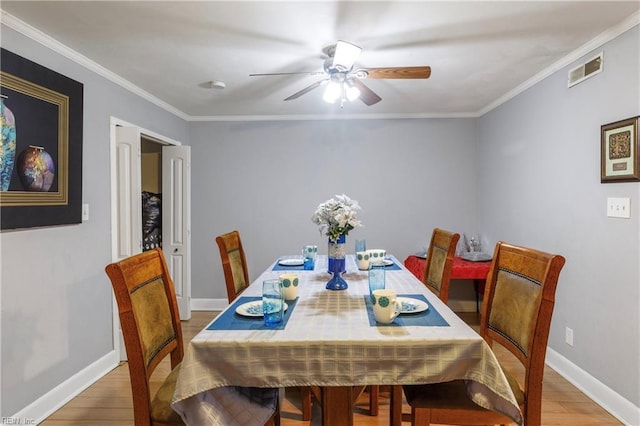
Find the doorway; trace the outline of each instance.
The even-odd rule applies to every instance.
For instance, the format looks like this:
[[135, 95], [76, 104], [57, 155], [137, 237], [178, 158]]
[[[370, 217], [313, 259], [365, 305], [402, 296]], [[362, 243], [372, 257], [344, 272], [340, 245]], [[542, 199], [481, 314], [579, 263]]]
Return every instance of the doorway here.
[[[112, 260], [116, 261], [155, 247], [162, 247], [167, 264], [174, 283], [181, 319], [186, 320], [190, 318], [191, 282], [190, 239], [190, 147], [184, 146], [179, 142], [112, 117], [111, 123], [111, 194]], [[114, 335], [114, 345], [123, 359], [122, 343], [116, 304], [114, 298]], [[145, 212], [143, 208], [145, 196], [153, 199], [147, 205], [153, 213]]]

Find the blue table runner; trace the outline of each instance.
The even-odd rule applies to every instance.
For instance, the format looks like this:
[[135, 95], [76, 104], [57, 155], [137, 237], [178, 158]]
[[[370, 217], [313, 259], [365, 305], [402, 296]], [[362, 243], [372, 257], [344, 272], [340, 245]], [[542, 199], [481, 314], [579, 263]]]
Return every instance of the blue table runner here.
[[420, 294], [398, 294], [398, 297], [414, 298], [424, 301], [429, 307], [426, 311], [415, 313], [400, 314], [391, 324], [382, 324], [376, 322], [371, 301], [371, 295], [364, 295], [370, 326], [390, 326], [394, 327], [405, 326], [449, 326], [448, 322], [442, 317], [439, 313], [428, 301], [424, 295]]
[[232, 306], [217, 317], [207, 328], [207, 330], [280, 330], [284, 329], [296, 305], [298, 298], [292, 301], [286, 301], [288, 307], [284, 314], [282, 323], [276, 327], [265, 327], [263, 316], [255, 317], [247, 317], [239, 315], [235, 312], [237, 307], [245, 303], [262, 300], [262, 296], [258, 297], [241, 297], [234, 302]]

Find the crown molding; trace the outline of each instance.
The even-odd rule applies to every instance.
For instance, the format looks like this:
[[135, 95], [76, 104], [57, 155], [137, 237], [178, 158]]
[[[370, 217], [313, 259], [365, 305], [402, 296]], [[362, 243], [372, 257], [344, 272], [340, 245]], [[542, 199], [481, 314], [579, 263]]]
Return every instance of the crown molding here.
[[174, 115], [186, 121], [193, 122], [230, 122], [253, 121], [300, 121], [304, 120], [393, 119], [457, 118], [478, 118], [498, 107], [558, 71], [634, 27], [640, 24], [640, 12], [635, 13], [617, 25], [605, 31], [555, 63], [476, 112], [466, 112], [446, 114], [422, 113], [370, 114], [319, 115], [315, 114], [305, 115], [240, 115], [218, 116], [195, 116], [189, 115], [156, 97], [123, 78], [12, 15], [0, 9], [2, 23], [35, 41], [105, 78]]
[[558, 71], [568, 66], [582, 57], [597, 49], [634, 27], [640, 24], [640, 11], [630, 16], [617, 25], [608, 29], [580, 47], [523, 83], [516, 87], [477, 112], [476, 116], [480, 117], [513, 98]]
[[436, 118], [474, 118], [478, 116], [474, 113], [456, 113], [444, 114], [422, 113], [387, 113], [385, 114], [333, 114], [321, 115], [313, 114], [281, 115], [254, 115], [205, 116], [193, 116], [189, 117], [189, 121], [196, 122], [229, 122], [252, 121], [307, 121], [338, 120], [366, 120], [375, 119], [379, 120], [388, 119], [413, 119]]
[[131, 92], [174, 115], [185, 120], [190, 118], [188, 115], [135, 85], [76, 51], [61, 43], [50, 36], [35, 28], [16, 17], [0, 9], [1, 15], [1, 23], [50, 49]]

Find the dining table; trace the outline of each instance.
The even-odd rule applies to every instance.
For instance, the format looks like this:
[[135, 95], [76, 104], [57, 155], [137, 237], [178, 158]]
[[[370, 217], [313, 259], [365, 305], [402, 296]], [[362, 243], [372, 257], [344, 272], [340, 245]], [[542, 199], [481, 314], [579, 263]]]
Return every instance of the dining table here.
[[[346, 271], [342, 276], [349, 286], [344, 290], [326, 290], [325, 285], [331, 277], [327, 270], [327, 256], [318, 255], [313, 270], [305, 270], [291, 262], [282, 262], [287, 256], [278, 258], [234, 301], [190, 341], [186, 348], [171, 405], [190, 425], [206, 420], [211, 424], [262, 424], [265, 415], [258, 413], [252, 418], [245, 413], [241, 422], [234, 419], [235, 413], [225, 405], [235, 405], [243, 389], [309, 386], [316, 390], [321, 407], [323, 425], [353, 426], [353, 403], [365, 386], [419, 384], [464, 380], [471, 398], [479, 405], [505, 414], [518, 424], [522, 424], [522, 415], [505, 376], [495, 356], [484, 339], [432, 293], [394, 256], [388, 256], [385, 274], [386, 288], [395, 290], [402, 299], [403, 312], [390, 325], [375, 322], [368, 283], [368, 271], [359, 271], [353, 255], [346, 256]], [[300, 280], [296, 300], [288, 301], [282, 324], [274, 328], [266, 327], [260, 315], [248, 313], [247, 307], [261, 300], [262, 281], [276, 277], [285, 272], [296, 272]], [[401, 413], [395, 410], [391, 424], [400, 424]]]

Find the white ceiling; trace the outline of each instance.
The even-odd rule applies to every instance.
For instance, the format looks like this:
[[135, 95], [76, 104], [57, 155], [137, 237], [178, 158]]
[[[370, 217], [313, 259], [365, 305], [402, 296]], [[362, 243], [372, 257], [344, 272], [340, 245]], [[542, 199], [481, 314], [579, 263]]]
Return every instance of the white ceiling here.
[[[613, 2], [516, 1], [435, 1], [318, 1], [258, 2], [236, 1], [129, 1], [43, 2], [2, 0], [3, 22], [20, 30], [24, 22], [119, 76], [176, 109], [189, 120], [223, 116], [229, 119], [283, 116], [307, 117], [344, 115], [349, 117], [422, 116], [474, 116], [486, 111], [543, 76], [586, 53], [613, 28], [627, 27], [638, 21], [639, 1]], [[359, 101], [339, 107], [322, 101], [322, 89], [317, 89], [295, 100], [284, 102], [285, 98], [323, 77], [306, 75], [249, 77], [251, 73], [321, 71], [324, 57], [322, 49], [340, 39], [360, 45], [364, 49], [356, 63], [360, 67], [412, 66], [431, 65], [433, 75], [427, 80], [365, 80], [366, 84], [382, 98], [381, 102], [369, 107]], [[210, 80], [222, 80], [227, 84], [224, 90], [204, 88]]]

